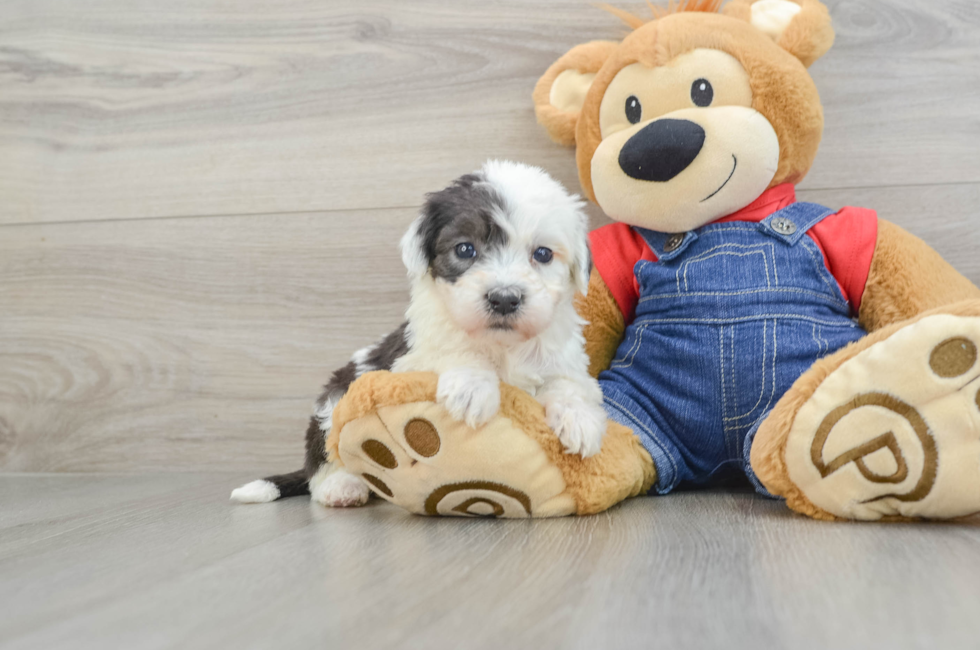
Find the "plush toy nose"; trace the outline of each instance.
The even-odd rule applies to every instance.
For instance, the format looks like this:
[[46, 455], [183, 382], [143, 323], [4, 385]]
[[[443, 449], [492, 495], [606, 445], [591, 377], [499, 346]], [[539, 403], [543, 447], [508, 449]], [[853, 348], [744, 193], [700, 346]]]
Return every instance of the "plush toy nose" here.
[[619, 164], [624, 173], [634, 179], [658, 182], [665, 182], [674, 178], [690, 165], [698, 156], [704, 144], [705, 132], [698, 124], [687, 120], [671, 119], [660, 119], [652, 122], [633, 135], [620, 150]]

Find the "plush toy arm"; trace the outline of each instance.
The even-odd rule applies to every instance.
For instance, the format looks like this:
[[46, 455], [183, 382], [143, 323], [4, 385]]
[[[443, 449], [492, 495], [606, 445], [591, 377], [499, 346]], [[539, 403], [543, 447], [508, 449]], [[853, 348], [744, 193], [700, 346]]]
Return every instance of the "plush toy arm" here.
[[894, 323], [906, 320], [926, 311], [965, 300], [980, 298], [980, 290], [950, 265], [935, 251], [924, 242], [901, 228], [884, 220], [879, 220], [877, 243], [859, 314], [859, 322], [867, 331], [871, 332]]
[[590, 359], [589, 372], [593, 377], [597, 377], [599, 373], [608, 368], [624, 336], [625, 326], [624, 319], [615, 299], [596, 269], [592, 269], [587, 295], [580, 298], [576, 306], [579, 314], [589, 322], [584, 331], [586, 343], [586, 351]]

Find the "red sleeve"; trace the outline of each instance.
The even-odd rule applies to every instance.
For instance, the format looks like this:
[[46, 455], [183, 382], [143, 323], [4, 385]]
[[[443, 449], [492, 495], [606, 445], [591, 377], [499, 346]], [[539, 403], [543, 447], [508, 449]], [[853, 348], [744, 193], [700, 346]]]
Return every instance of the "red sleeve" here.
[[614, 297], [627, 323], [632, 321], [639, 296], [639, 290], [634, 271], [635, 264], [641, 259], [656, 261], [656, 256], [639, 233], [627, 225], [620, 223], [613, 223], [590, 232], [591, 253], [596, 269]]
[[837, 281], [855, 314], [859, 311], [877, 241], [878, 219], [875, 211], [863, 208], [845, 207], [837, 213], [826, 218], [810, 230], [809, 234], [822, 250], [828, 268]]

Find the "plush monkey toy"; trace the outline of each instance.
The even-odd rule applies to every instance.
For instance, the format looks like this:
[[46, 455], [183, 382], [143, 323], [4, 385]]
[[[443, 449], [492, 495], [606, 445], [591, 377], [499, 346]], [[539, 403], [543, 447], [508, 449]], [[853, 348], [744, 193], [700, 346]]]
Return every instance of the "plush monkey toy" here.
[[[556, 142], [575, 146], [582, 189], [616, 222], [591, 234], [595, 269], [579, 310], [590, 322], [585, 334], [593, 372], [600, 380], [611, 421], [602, 452], [589, 460], [564, 455], [533, 398], [505, 386], [500, 414], [478, 432], [452, 421], [435, 403], [435, 376], [374, 373], [357, 380], [336, 410], [329, 447], [334, 458], [367, 477], [379, 495], [418, 513], [506, 516], [546, 516], [597, 512], [624, 498], [647, 492], [659, 494], [744, 476], [764, 495], [780, 497], [796, 511], [821, 519], [951, 518], [980, 512], [980, 291], [920, 240], [863, 208], [834, 209], [796, 201], [794, 188], [812, 165], [824, 127], [819, 95], [806, 68], [830, 49], [834, 36], [828, 12], [818, 0], [732, 0], [719, 12], [720, 0], [692, 0], [648, 22], [618, 11], [634, 31], [621, 42], [590, 42], [573, 48], [548, 69], [533, 92], [538, 119]], [[403, 459], [396, 468], [380, 467], [363, 449], [379, 437]]]

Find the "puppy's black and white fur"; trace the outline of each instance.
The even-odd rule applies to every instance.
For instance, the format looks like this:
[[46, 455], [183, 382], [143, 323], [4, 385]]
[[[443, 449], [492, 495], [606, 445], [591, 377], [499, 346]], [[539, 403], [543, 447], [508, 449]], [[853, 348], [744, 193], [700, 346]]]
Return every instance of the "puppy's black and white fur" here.
[[586, 292], [591, 265], [588, 247], [588, 224], [582, 201], [537, 167], [491, 160], [478, 172], [460, 177], [444, 190], [428, 195], [424, 208], [401, 241], [401, 250], [411, 283], [411, 300], [406, 323], [377, 343], [358, 351], [347, 365], [335, 372], [318, 401], [306, 435], [307, 459], [303, 470], [252, 482], [233, 491], [232, 499], [244, 502], [264, 502], [309, 492], [316, 501], [328, 506], [362, 505], [370, 493], [360, 478], [326, 462], [324, 439], [330, 430], [333, 409], [355, 378], [371, 370], [430, 371], [439, 374], [437, 399], [453, 417], [477, 428], [495, 416], [500, 404], [499, 381], [507, 382], [534, 395], [545, 407], [547, 420], [569, 453], [591, 456], [600, 450], [606, 419], [599, 385], [589, 374], [582, 330], [585, 323], [574, 310], [574, 295]]

